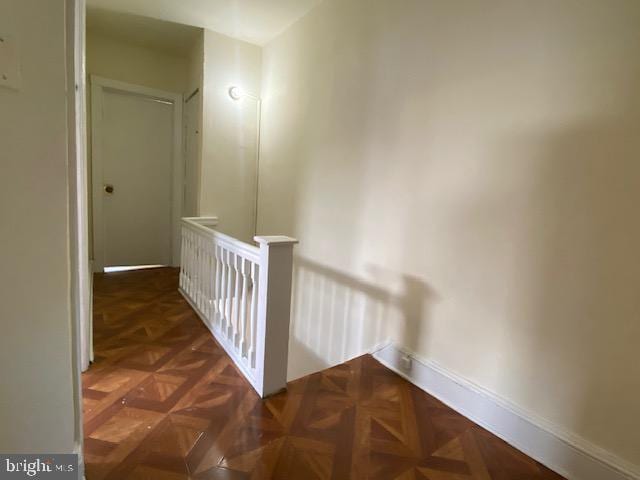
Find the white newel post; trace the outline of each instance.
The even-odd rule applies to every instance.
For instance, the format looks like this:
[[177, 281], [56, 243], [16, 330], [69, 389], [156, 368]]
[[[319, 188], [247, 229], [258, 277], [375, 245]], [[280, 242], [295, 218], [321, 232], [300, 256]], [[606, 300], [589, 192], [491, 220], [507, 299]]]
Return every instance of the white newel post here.
[[263, 398], [286, 388], [291, 299], [293, 247], [298, 241], [292, 238], [284, 236], [257, 236], [253, 239], [259, 244], [260, 260], [260, 266], [258, 286], [258, 304], [256, 365], [258, 369], [256, 381], [258, 392]]

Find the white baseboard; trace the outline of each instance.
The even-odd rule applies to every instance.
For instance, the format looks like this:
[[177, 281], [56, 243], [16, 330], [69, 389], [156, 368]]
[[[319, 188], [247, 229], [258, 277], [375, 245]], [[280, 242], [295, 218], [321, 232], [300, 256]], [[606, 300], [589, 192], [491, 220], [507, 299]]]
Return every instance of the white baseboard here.
[[[630, 464], [609, 452], [583, 439], [555, 427], [540, 419], [536, 418], [490, 392], [444, 369], [433, 362], [422, 360], [414, 354], [388, 343], [372, 353], [375, 358], [389, 368], [420, 388], [552, 470], [571, 480], [640, 480], [640, 466]], [[411, 357], [411, 367], [406, 369], [405, 356]]]

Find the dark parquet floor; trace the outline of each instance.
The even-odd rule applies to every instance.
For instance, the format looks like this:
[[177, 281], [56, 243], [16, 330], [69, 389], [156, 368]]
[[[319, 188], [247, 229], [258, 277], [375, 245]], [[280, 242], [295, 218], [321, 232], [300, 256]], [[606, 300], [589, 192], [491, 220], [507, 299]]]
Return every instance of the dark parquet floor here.
[[95, 277], [94, 320], [95, 362], [83, 376], [86, 479], [91, 480], [120, 480], [301, 479], [495, 480], [560, 479], [560, 477], [393, 373], [367, 355], [289, 383], [287, 391], [261, 401], [177, 291], [177, 270], [167, 268], [133, 272], [102, 274]]

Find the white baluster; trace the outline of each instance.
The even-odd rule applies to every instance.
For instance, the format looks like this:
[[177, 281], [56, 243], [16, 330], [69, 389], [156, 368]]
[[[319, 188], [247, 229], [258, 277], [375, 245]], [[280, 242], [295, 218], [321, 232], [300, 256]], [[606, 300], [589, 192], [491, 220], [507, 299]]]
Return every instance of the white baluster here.
[[190, 241], [189, 232], [188, 228], [185, 232], [186, 253], [185, 258], [185, 272], [186, 288], [185, 290], [190, 297], [191, 295], [191, 287], [190, 266], [191, 248]]
[[242, 277], [240, 318], [239, 333], [240, 339], [238, 347], [240, 352], [240, 358], [246, 358], [246, 347], [247, 343], [246, 339], [247, 321], [247, 289], [248, 285], [247, 266], [248, 261], [242, 257], [240, 271]]
[[210, 262], [209, 245], [209, 241], [206, 237], [202, 237], [203, 253], [203, 313], [206, 319], [209, 319], [210, 307], [210, 278], [209, 280], [210, 272]]
[[233, 306], [233, 323], [232, 342], [237, 348], [239, 345], [239, 333], [240, 313], [239, 309], [240, 291], [240, 281], [239, 268], [238, 264], [240, 260], [240, 256], [238, 254], [234, 254], [234, 259], [233, 263], [234, 271], [234, 276], [235, 290]]
[[259, 288], [258, 284], [259, 270], [257, 263], [251, 262], [251, 292], [249, 332], [249, 342], [248, 355], [249, 363], [252, 369], [256, 369], [256, 338], [257, 326], [258, 304], [258, 292]]
[[231, 338], [232, 328], [232, 288], [232, 284], [233, 280], [232, 275], [233, 270], [232, 269], [231, 257], [232, 253], [228, 250], [227, 251], [226, 259], [227, 265], [227, 294], [228, 298], [226, 304], [225, 314], [227, 319], [227, 322], [225, 331], [225, 335], [227, 339]]
[[215, 317], [214, 304], [214, 288], [215, 266], [215, 259], [213, 251], [215, 247], [214, 242], [208, 239], [207, 242], [207, 248], [208, 270], [207, 276], [208, 296], [208, 301], [207, 305], [208, 309], [208, 313], [207, 317], [211, 325], [213, 325]]
[[197, 237], [196, 232], [191, 232], [192, 252], [192, 263], [191, 267], [192, 281], [193, 299], [197, 305], [198, 291], [198, 274], [197, 270], [198, 260]]
[[194, 268], [196, 263], [196, 254], [194, 238], [194, 234], [191, 230], [190, 235], [190, 245], [191, 249], [190, 262], [190, 294], [193, 302], [195, 302], [196, 296], [196, 277]]
[[198, 270], [198, 247], [197, 242], [198, 238], [196, 234], [192, 233], [193, 254], [192, 261], [192, 266], [193, 300], [195, 305], [198, 306], [199, 289]]
[[179, 285], [180, 289], [185, 290], [185, 280], [184, 282], [185, 272], [184, 268], [185, 260], [185, 248], [186, 250], [185, 241], [185, 237], [184, 226], [182, 226], [181, 231], [180, 241], [181, 249], [180, 264]]
[[204, 260], [202, 240], [203, 241], [202, 237], [199, 233], [197, 237], [198, 253], [198, 259], [197, 263], [198, 275], [198, 305], [201, 312], [205, 311], [204, 310]]
[[184, 283], [183, 290], [187, 295], [189, 290], [188, 261], [189, 254], [188, 233], [188, 229], [183, 226], [184, 250], [184, 260], [181, 267], [184, 273]]
[[216, 325], [219, 329], [222, 320], [220, 304], [221, 298], [221, 282], [222, 268], [220, 248], [217, 244], [214, 244], [214, 248], [216, 264], [215, 281], [214, 297], [216, 316]]
[[201, 270], [202, 266], [201, 243], [201, 239], [200, 235], [196, 235], [195, 240], [195, 247], [196, 254], [195, 258], [196, 276], [196, 305], [202, 313], [202, 277]]
[[222, 246], [221, 249], [222, 272], [221, 279], [221, 326], [221, 331], [226, 338], [227, 324], [227, 277], [228, 273], [227, 262], [227, 252]]
[[204, 253], [203, 270], [204, 274], [203, 278], [204, 288], [204, 313], [206, 318], [209, 319], [210, 309], [210, 283], [211, 285], [210, 276], [210, 260], [209, 239], [203, 236], [203, 255]]

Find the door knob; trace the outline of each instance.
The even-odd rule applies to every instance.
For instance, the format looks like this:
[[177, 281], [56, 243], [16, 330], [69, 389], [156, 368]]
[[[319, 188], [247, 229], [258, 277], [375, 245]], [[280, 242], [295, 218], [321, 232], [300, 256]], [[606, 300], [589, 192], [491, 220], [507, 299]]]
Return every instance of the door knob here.
[[111, 194], [114, 192], [114, 188], [113, 185], [109, 184], [105, 184], [107, 185], [104, 185], [104, 190], [107, 194]]

